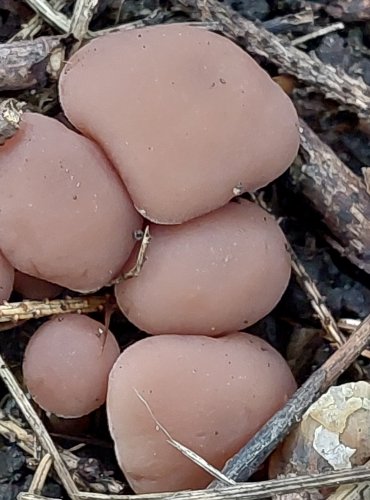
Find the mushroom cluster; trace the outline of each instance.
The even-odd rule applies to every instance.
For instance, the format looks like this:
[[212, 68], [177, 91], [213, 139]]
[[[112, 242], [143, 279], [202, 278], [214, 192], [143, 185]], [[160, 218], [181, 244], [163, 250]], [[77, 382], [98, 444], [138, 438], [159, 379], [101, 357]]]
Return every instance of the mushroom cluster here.
[[290, 259], [283, 234], [276, 221], [257, 205], [237, 197], [266, 185], [287, 169], [297, 153], [299, 142], [298, 119], [291, 101], [254, 60], [236, 45], [220, 35], [181, 23], [107, 34], [90, 42], [72, 56], [62, 73], [59, 84], [60, 101], [71, 128], [52, 118], [25, 112], [18, 133], [0, 149], [0, 275], [4, 300], [10, 296], [16, 270], [14, 289], [28, 298], [57, 295], [64, 288], [85, 293], [111, 285], [136, 263], [140, 245], [136, 240], [146, 218], [151, 239], [140, 274], [130, 280], [119, 279], [114, 291], [119, 308], [136, 327], [151, 335], [121, 353], [111, 332], [88, 316], [58, 316], [41, 326], [28, 345], [24, 361], [24, 380], [34, 400], [45, 410], [62, 417], [77, 418], [101, 406], [106, 397], [109, 425], [120, 465], [134, 491], [143, 493], [203, 487], [213, 479], [170, 446], [166, 432], [219, 468], [283, 405], [295, 389], [294, 378], [282, 357], [263, 341], [242, 331], [269, 313], [280, 299], [290, 278]]

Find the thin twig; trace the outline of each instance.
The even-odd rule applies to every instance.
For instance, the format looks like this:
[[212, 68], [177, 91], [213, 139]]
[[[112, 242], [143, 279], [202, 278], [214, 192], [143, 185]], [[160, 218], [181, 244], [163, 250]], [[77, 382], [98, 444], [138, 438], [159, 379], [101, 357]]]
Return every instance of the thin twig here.
[[[370, 316], [368, 316], [351, 336], [321, 367], [317, 369], [295, 393], [282, 410], [278, 411], [234, 457], [228, 461], [222, 472], [228, 477], [237, 481], [246, 481], [259, 467], [276, 447], [286, 436], [295, 423], [301, 420], [304, 413], [315, 400], [329, 388], [336, 379], [357, 359], [370, 340]], [[213, 482], [212, 487], [218, 484]]]
[[346, 338], [339, 329], [330, 311], [327, 307], [316, 285], [312, 280], [299, 260], [292, 247], [288, 245], [289, 252], [292, 259], [292, 268], [302, 289], [305, 291], [310, 301], [312, 307], [320, 321], [323, 329], [327, 334], [332, 342], [338, 347], [344, 344], [346, 340]]
[[71, 20], [70, 27], [71, 34], [73, 35], [78, 42], [75, 46], [75, 50], [80, 46], [81, 42], [86, 36], [87, 32], [88, 34], [89, 25], [99, 1], [100, 0], [76, 0]]
[[[309, 275], [288, 241], [287, 240], [286, 246], [291, 256], [291, 265], [298, 282], [302, 289], [306, 294], [314, 311], [315, 311], [320, 321], [322, 328], [327, 335], [331, 343], [335, 345], [337, 348], [345, 343], [347, 339], [345, 335], [340, 330], [330, 310], [326, 305], [325, 301], [316, 285]], [[250, 194], [251, 198], [265, 210], [271, 214], [271, 211], [261, 196], [257, 196], [254, 194]], [[365, 349], [361, 354], [366, 357], [370, 358], [370, 351]], [[363, 375], [363, 370], [356, 363], [356, 368], [361, 375]]]
[[123, 280], [127, 280], [138, 276], [145, 262], [146, 258], [146, 254], [151, 240], [151, 237], [148, 224], [145, 228], [142, 238], [140, 247], [139, 251], [134, 267], [124, 274], [122, 278]]
[[330, 33], [345, 29], [344, 23], [338, 22], [321, 28], [305, 35], [296, 38], [292, 40], [291, 45], [294, 46], [300, 45], [306, 43], [306, 42], [317, 38], [322, 37]]
[[[299, 259], [290, 245], [288, 246], [292, 259], [292, 268], [301, 287], [306, 293], [310, 301], [312, 307], [320, 320], [322, 328], [327, 334], [332, 343], [333, 343], [338, 347], [342, 345], [346, 342], [347, 338], [340, 330], [331, 312], [328, 308], [321, 294], [316, 285], [306, 271]], [[370, 360], [370, 352], [367, 348], [360, 354]], [[356, 324], [358, 326], [360, 322]]]
[[53, 466], [69, 496], [72, 500], [76, 498], [78, 490], [58, 450], [44, 425], [37, 414], [32, 405], [20, 387], [16, 379], [0, 354], [0, 375], [8, 390], [12, 395], [21, 411], [45, 452], [50, 454], [53, 460]]
[[[348, 485], [344, 485], [340, 486], [337, 490], [328, 496], [326, 500], [355, 500], [366, 499], [370, 498], [370, 482], [363, 482], [359, 483], [356, 483]], [[370, 459], [364, 464], [366, 467], [370, 467]]]
[[173, 438], [167, 430], [158, 420], [154, 414], [149, 404], [138, 391], [134, 388], [137, 398], [143, 403], [154, 422], [158, 428], [166, 437], [169, 444], [179, 451], [186, 457], [207, 472], [213, 477], [222, 483], [228, 485], [232, 485], [237, 484], [232, 480], [223, 475], [220, 471], [207, 462], [207, 461], [192, 450], [182, 444]]
[[61, 299], [38, 301], [25, 300], [21, 302], [9, 303], [3, 303], [0, 307], [0, 323], [3, 322], [13, 321], [14, 322], [31, 319], [45, 317], [57, 314], [78, 313], [89, 313], [98, 311], [102, 311], [109, 298], [108, 296], [83, 296], [80, 297]]
[[28, 492], [34, 494], [41, 494], [46, 480], [53, 462], [52, 457], [49, 453], [46, 453], [41, 460], [36, 470], [30, 486]]
[[65, 43], [60, 37], [54, 36], [40, 37], [35, 40], [21, 40], [0, 45], [0, 91], [4, 91], [19, 90], [33, 88], [37, 86], [45, 86], [49, 80], [56, 81], [60, 74], [65, 58]]
[[[221, 487], [214, 490], [203, 490], [185, 491], [174, 493], [165, 493], [134, 495], [107, 495], [94, 493], [80, 492], [77, 498], [83, 500], [234, 500], [251, 500], [264, 499], [276, 494], [284, 494], [308, 490], [321, 487], [335, 487], [344, 484], [360, 483], [370, 480], [370, 470], [366, 467], [358, 467], [350, 470], [344, 470], [304, 476], [297, 476], [267, 481], [248, 483], [240, 483], [234, 486]], [[22, 500], [55, 500], [40, 496], [30, 495], [26, 493], [22, 495]]]
[[64, 33], [69, 32], [70, 28], [70, 21], [67, 16], [57, 10], [46, 0], [24, 0], [27, 4], [49, 24], [60, 31]]
[[351, 332], [351, 333], [356, 330], [361, 322], [361, 320], [359, 319], [343, 318], [338, 321], [338, 327], [342, 330], [347, 332]]

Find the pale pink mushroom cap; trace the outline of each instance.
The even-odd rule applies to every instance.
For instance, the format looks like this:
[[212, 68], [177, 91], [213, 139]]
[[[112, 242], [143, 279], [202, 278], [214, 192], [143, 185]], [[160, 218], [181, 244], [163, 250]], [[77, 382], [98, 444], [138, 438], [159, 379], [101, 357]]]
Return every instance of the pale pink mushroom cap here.
[[0, 302], [5, 301], [3, 300], [8, 300], [11, 294], [13, 289], [14, 277], [14, 269], [8, 261], [0, 251]]
[[97, 145], [80, 135], [68, 129], [56, 120], [38, 114], [26, 113], [23, 117], [20, 128], [16, 135], [0, 148], [0, 239], [4, 254], [15, 268], [25, 273], [60, 285], [70, 289], [84, 292], [96, 290], [108, 284], [118, 275], [134, 246], [133, 231], [141, 227], [142, 223], [121, 181]]
[[[211, 476], [169, 444], [158, 423], [164, 427], [173, 438], [201, 456], [214, 466], [221, 469], [227, 460], [242, 447], [273, 414], [281, 408], [297, 387], [287, 364], [279, 353], [262, 340], [249, 334], [238, 333], [216, 338], [201, 336], [173, 335], [145, 338], [124, 351], [118, 359], [111, 372], [108, 385], [107, 408], [111, 434], [114, 440], [117, 459], [131, 486], [138, 493], [173, 491], [206, 487], [212, 480]], [[159, 422], [154, 421], [150, 411]], [[139, 397], [144, 399], [150, 410]]]
[[52, 299], [58, 296], [64, 289], [58, 285], [30, 276], [19, 271], [15, 271], [14, 286], [14, 290], [20, 294], [23, 298], [28, 299], [35, 300]]
[[138, 277], [116, 284], [116, 296], [119, 307], [131, 322], [144, 331], [152, 334], [177, 333], [213, 335], [243, 329], [259, 320], [271, 311], [280, 299], [288, 283], [290, 275], [290, 257], [285, 246], [286, 240], [276, 221], [257, 205], [243, 200], [239, 203], [233, 202], [213, 212], [178, 226], [150, 226], [152, 239], [149, 245], [146, 261]]
[[57, 316], [43, 324], [31, 338], [27, 346], [23, 363], [23, 373], [25, 383], [32, 397], [42, 409], [61, 417], [70, 418], [80, 417], [89, 413], [101, 406], [106, 399], [108, 376], [111, 369], [120, 352], [119, 347], [112, 333], [108, 331], [107, 335], [102, 324], [86, 316], [74, 314]]
[[93, 137], [105, 151], [119, 172], [138, 210], [148, 219], [160, 223], [180, 223], [222, 206], [237, 194], [264, 186], [286, 170], [297, 154], [299, 139], [297, 114], [290, 100], [284, 93], [247, 53], [223, 36], [183, 24], [171, 24], [114, 33], [91, 41], [68, 61], [62, 74], [59, 87], [62, 106], [70, 121], [86, 135]]

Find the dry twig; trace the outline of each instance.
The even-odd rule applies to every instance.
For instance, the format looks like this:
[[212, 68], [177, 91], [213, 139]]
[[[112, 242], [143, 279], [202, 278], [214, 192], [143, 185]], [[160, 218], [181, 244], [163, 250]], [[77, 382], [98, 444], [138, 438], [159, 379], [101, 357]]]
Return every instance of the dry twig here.
[[139, 251], [134, 267], [125, 273], [122, 278], [124, 280], [130, 279], [138, 276], [145, 262], [146, 258], [146, 254], [151, 240], [151, 237], [148, 224], [145, 228], [142, 238], [140, 247]]
[[341, 22], [337, 22], [321, 28], [302, 36], [295, 38], [291, 43], [292, 46], [296, 46], [301, 45], [307, 42], [317, 38], [322, 37], [330, 33], [345, 29], [345, 24]]
[[[305, 291], [310, 301], [312, 307], [320, 321], [323, 329], [327, 334], [329, 338], [336, 347], [343, 345], [346, 341], [346, 336], [342, 333], [331, 312], [326, 305], [324, 300], [316, 285], [307, 273], [304, 267], [289, 244], [289, 249], [292, 259], [292, 268], [302, 289]], [[370, 351], [366, 349], [360, 354], [363, 356], [370, 359]], [[356, 324], [358, 326], [360, 322]]]
[[25, 300], [21, 302], [9, 303], [3, 303], [0, 307], [0, 323], [11, 321], [15, 323], [19, 321], [50, 316], [56, 314], [79, 313], [90, 313], [103, 310], [108, 300], [109, 296], [82, 296], [80, 297], [61, 299], [38, 301]]
[[331, 234], [329, 241], [333, 247], [357, 266], [370, 274], [370, 198], [365, 185], [336, 155], [331, 148], [322, 142], [317, 135], [301, 120], [301, 153], [304, 163], [300, 166], [297, 161], [290, 169], [291, 178], [298, 192], [304, 195], [320, 214], [328, 228]]
[[137, 397], [144, 405], [154, 422], [158, 428], [165, 436], [169, 444], [179, 451], [186, 457], [207, 472], [213, 477], [222, 483], [228, 485], [236, 485], [235, 481], [232, 480], [223, 475], [219, 470], [214, 467], [196, 453], [179, 442], [175, 440], [163, 425], [157, 419], [148, 403], [138, 391], [134, 389]]
[[[306, 270], [291, 246], [287, 241], [286, 243], [287, 249], [291, 256], [291, 266], [299, 284], [307, 296], [313, 309], [317, 315], [320, 321], [323, 331], [327, 334], [329, 341], [338, 348], [346, 342], [346, 336], [342, 333], [335, 320], [331, 312], [326, 305], [325, 301], [316, 285], [306, 271]], [[252, 194], [251, 198], [265, 210], [270, 213], [272, 212], [262, 198]], [[370, 358], [370, 351], [366, 349], [361, 353], [361, 355]], [[356, 364], [356, 368], [359, 374], [363, 375], [363, 370]], [[357, 325], [359, 326], [360, 321]]]
[[50, 24], [51, 26], [64, 33], [70, 32], [70, 20], [64, 14], [60, 12], [47, 1], [49, 0], [24, 0], [37, 14], [44, 19], [46, 23]]
[[[370, 470], [366, 467], [359, 467], [354, 469], [325, 473], [309, 476], [298, 476], [281, 479], [250, 483], [243, 483], [232, 486], [223, 487], [213, 490], [206, 490], [184, 491], [176, 493], [166, 493], [135, 495], [109, 495], [80, 492], [76, 498], [83, 500], [235, 500], [251, 500], [264, 499], [275, 494], [303, 491], [323, 486], [330, 487], [334, 487], [343, 484], [361, 483], [370, 479]], [[26, 493], [22, 495], [22, 500], [56, 500], [40, 496], [30, 495]]]
[[71, 33], [75, 38], [78, 42], [75, 47], [76, 50], [79, 46], [81, 41], [85, 38], [88, 31], [90, 22], [92, 18], [96, 7], [97, 7], [99, 0], [76, 0], [73, 13], [71, 20], [70, 29]]
[[30, 486], [28, 492], [32, 494], [41, 494], [46, 480], [52, 465], [52, 456], [48, 453], [46, 453], [41, 460], [36, 470]]

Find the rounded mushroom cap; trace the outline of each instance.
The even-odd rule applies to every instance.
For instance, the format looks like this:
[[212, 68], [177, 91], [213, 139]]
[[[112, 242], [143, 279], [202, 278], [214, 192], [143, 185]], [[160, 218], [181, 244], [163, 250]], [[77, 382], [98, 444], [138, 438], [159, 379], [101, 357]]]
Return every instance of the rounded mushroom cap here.
[[[62, 106], [70, 121], [85, 134], [94, 138], [104, 149], [123, 179], [136, 207], [149, 220], [162, 224], [183, 222], [226, 204], [234, 196], [263, 186], [278, 176], [290, 165], [297, 153], [299, 141], [297, 114], [290, 100], [248, 54], [223, 36], [183, 24], [171, 24], [114, 33], [95, 39], [71, 57], [62, 74], [59, 87]], [[85, 81], [93, 81], [94, 85], [85, 85]]]
[[0, 239], [4, 254], [14, 267], [25, 273], [77, 291], [94, 291], [108, 284], [118, 275], [134, 246], [135, 241], [132, 234], [142, 223], [121, 181], [97, 145], [91, 141], [70, 130], [54, 119], [37, 114], [25, 113], [20, 128], [16, 135], [0, 148]]
[[24, 381], [32, 397], [41, 408], [58, 416], [66, 418], [74, 418], [83, 416], [98, 408], [105, 402], [107, 389], [108, 376], [111, 369], [120, 352], [117, 342], [110, 330], [106, 333], [102, 324], [86, 316], [74, 314], [56, 316], [42, 325], [31, 338], [26, 349], [23, 364]]
[[13, 289], [14, 279], [14, 269], [8, 261], [0, 251], [0, 302], [5, 301], [3, 300], [8, 300], [11, 294]]
[[16, 270], [14, 280], [14, 290], [27, 299], [35, 300], [52, 299], [58, 296], [62, 292], [63, 288], [58, 285], [33, 277]]
[[160, 430], [160, 424], [176, 440], [201, 456], [214, 466], [221, 469], [227, 460], [242, 447], [277, 410], [281, 408], [295, 389], [295, 382], [287, 364], [277, 351], [262, 340], [249, 334], [235, 333], [220, 338], [180, 335], [172, 335], [145, 338], [124, 351], [115, 363], [109, 378], [107, 404], [110, 431], [113, 437], [118, 461], [130, 484], [136, 493], [162, 492], [204, 487], [213, 480], [206, 472], [171, 446], [166, 435]]
[[279, 300], [288, 283], [290, 275], [290, 257], [285, 247], [286, 240], [276, 221], [255, 204], [243, 200], [238, 203], [232, 202], [218, 210], [178, 226], [154, 226], [150, 228], [152, 238], [146, 255], [147, 259], [139, 275], [134, 279], [123, 281], [116, 286], [116, 296], [119, 307], [133, 324], [151, 334], [176, 333], [215, 335], [226, 332], [243, 329], [257, 321], [270, 312]]

